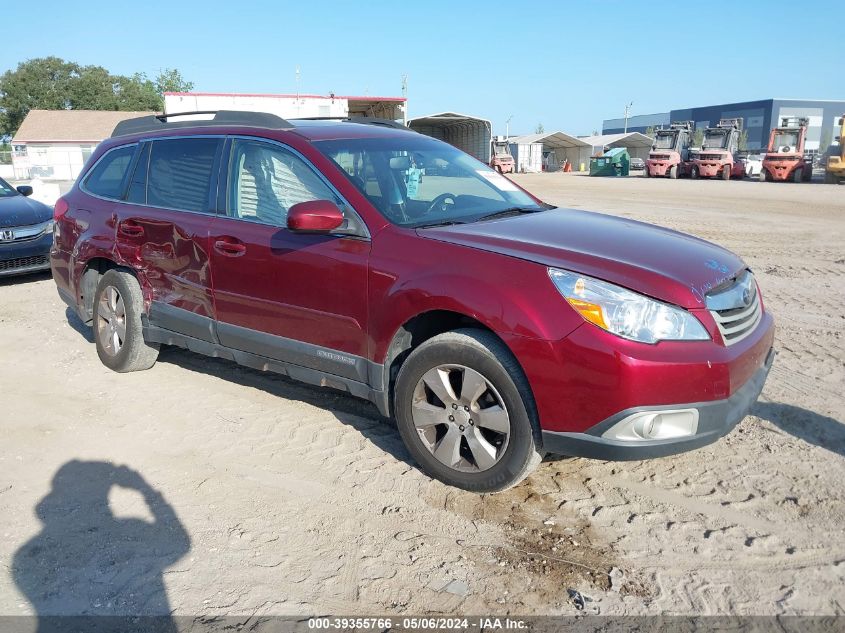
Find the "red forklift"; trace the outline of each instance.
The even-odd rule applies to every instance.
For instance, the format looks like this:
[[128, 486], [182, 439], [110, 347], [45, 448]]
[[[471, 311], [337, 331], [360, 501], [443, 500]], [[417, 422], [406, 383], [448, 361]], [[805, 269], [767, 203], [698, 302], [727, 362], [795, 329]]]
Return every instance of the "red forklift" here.
[[693, 164], [690, 158], [690, 149], [695, 126], [694, 121], [683, 121], [679, 122], [672, 122], [669, 128], [656, 130], [653, 146], [646, 162], [645, 177], [667, 177], [673, 179], [691, 174]]
[[745, 174], [744, 164], [737, 158], [738, 144], [743, 122], [743, 118], [725, 118], [720, 120], [716, 127], [705, 129], [704, 136], [701, 149], [692, 153], [691, 160], [691, 177], [695, 179], [701, 177], [715, 178], [719, 177], [724, 180], [732, 178], [742, 178]]
[[778, 181], [809, 182], [812, 178], [812, 158], [805, 155], [805, 146], [806, 136], [809, 125], [809, 119], [805, 117], [782, 117], [780, 126], [772, 129], [766, 154], [762, 162], [762, 169], [759, 176], [761, 182], [768, 181]]
[[515, 161], [510, 152], [508, 139], [500, 136], [491, 140], [491, 159], [489, 165], [491, 168], [495, 169], [501, 174], [515, 172]]

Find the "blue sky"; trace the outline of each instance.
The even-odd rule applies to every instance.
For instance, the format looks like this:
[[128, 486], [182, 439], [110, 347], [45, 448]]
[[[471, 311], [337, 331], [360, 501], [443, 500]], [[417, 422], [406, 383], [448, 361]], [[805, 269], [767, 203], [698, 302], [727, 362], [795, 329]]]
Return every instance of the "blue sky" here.
[[11, 45], [0, 47], [0, 73], [29, 58], [52, 55], [85, 64], [98, 64], [123, 75], [138, 71], [153, 75], [161, 68], [178, 68], [201, 92], [296, 92], [295, 69], [301, 67], [300, 92], [400, 96], [402, 74], [408, 74], [410, 116], [450, 110], [492, 119], [495, 133], [504, 133], [505, 120], [512, 115], [510, 133], [532, 132], [536, 125], [587, 135], [605, 118], [621, 117], [625, 103], [633, 101], [632, 116], [676, 108], [774, 97], [845, 99], [845, 10], [840, 2], [785, 2], [775, 1], [703, 3], [595, 1], [425, 2], [367, 2], [241, 0], [237, 2], [148, 1], [144, 2], [46, 0], [36, 4], [15, 1], [3, 11]]

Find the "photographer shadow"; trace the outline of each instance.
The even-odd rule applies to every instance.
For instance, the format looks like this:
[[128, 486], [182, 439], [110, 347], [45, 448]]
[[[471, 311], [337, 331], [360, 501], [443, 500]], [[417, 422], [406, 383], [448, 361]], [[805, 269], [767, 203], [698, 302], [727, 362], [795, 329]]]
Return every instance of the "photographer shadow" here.
[[[11, 573], [17, 586], [30, 602], [38, 616], [38, 632], [63, 631], [68, 627], [98, 630], [104, 626], [116, 626], [124, 617], [155, 616], [149, 619], [156, 631], [176, 631], [163, 578], [164, 570], [184, 556], [190, 549], [190, 539], [172, 507], [134, 470], [107, 462], [74, 461], [64, 464], [53, 477], [51, 491], [36, 505], [36, 514], [43, 524], [42, 530], [15, 553]], [[118, 518], [111, 511], [108, 495], [114, 485], [141, 493], [153, 521], [136, 518]]]

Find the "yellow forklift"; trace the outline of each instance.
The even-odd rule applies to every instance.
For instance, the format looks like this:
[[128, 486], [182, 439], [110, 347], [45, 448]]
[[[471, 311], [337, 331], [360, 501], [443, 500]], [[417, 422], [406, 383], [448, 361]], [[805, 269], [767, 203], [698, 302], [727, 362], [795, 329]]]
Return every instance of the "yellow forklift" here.
[[[834, 184], [845, 182], [845, 114], [837, 121], [840, 126], [840, 135], [836, 139], [838, 142], [838, 148], [832, 145], [830, 154], [827, 159], [825, 175], [825, 182]], [[833, 152], [838, 149], [837, 153]]]

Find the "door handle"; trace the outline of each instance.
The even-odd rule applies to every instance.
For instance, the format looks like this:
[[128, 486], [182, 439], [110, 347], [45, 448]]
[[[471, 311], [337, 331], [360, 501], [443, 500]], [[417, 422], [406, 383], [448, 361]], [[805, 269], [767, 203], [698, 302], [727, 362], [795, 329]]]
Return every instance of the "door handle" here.
[[238, 257], [246, 253], [246, 247], [243, 243], [228, 241], [221, 239], [214, 241], [214, 249], [224, 255], [232, 257]]
[[120, 223], [119, 228], [119, 232], [124, 235], [130, 237], [139, 237], [144, 235], [144, 228], [140, 225], [128, 221]]

